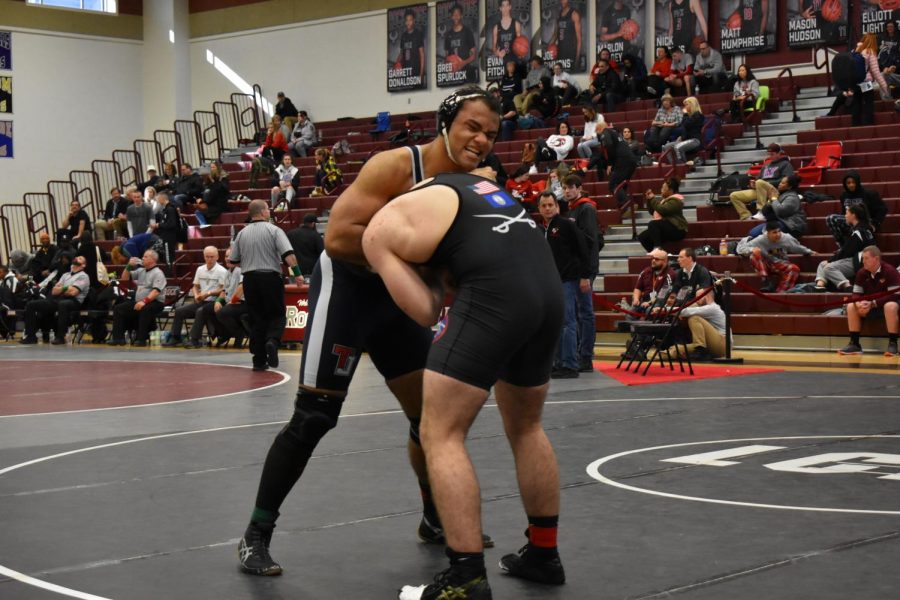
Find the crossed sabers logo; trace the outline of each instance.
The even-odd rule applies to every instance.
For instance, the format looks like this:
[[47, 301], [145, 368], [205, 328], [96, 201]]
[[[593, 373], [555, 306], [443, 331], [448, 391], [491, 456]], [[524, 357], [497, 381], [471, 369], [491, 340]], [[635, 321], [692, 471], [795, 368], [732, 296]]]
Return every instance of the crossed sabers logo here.
[[510, 225], [514, 223], [523, 223], [529, 225], [533, 230], [537, 227], [536, 223], [527, 216], [527, 212], [524, 208], [516, 217], [509, 217], [505, 215], [491, 214], [473, 215], [478, 218], [495, 218], [503, 220], [503, 222], [491, 228], [494, 231], [503, 234], [508, 233], [510, 229]]

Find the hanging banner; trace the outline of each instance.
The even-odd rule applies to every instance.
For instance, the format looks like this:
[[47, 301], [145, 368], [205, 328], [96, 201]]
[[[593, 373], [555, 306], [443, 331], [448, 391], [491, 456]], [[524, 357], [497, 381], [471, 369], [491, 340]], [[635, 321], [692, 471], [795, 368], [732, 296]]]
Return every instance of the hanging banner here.
[[13, 121], [0, 121], [0, 158], [13, 158]]
[[623, 54], [630, 54], [639, 58], [643, 59], [645, 34], [644, 33], [645, 21], [644, 0], [596, 0], [595, 8], [597, 39], [595, 55], [603, 48], [608, 49], [613, 60], [620, 63]]
[[486, 0], [486, 9], [484, 35], [484, 49], [486, 81], [498, 81], [504, 75], [504, 63], [512, 59], [518, 64], [523, 75], [527, 70], [527, 63], [532, 53], [530, 40], [532, 31], [531, 24], [532, 0]]
[[720, 50], [722, 54], [743, 54], [767, 52], [776, 49], [777, 13], [776, 0], [720, 0]]
[[708, 39], [708, 0], [662, 0], [656, 3], [656, 14], [655, 43], [656, 48], [664, 46], [670, 49], [677, 47], [694, 56], [698, 53], [700, 42]]
[[884, 33], [886, 23], [893, 21], [895, 25], [900, 18], [900, 0], [867, 0], [861, 3], [861, 29], [862, 33], [872, 32], [878, 34]]
[[819, 44], [838, 44], [847, 41], [848, 31], [848, 0], [799, 0], [799, 2], [789, 2], [787, 7], [788, 25], [787, 42], [789, 47], [808, 46]]
[[0, 76], [0, 113], [7, 114], [12, 114], [13, 110], [12, 103], [12, 77], [8, 76]]
[[0, 31], [0, 70], [12, 70], [12, 63], [11, 32], [5, 31]]
[[427, 58], [428, 4], [420, 4], [410, 6], [391, 9], [387, 11], [388, 44], [387, 89], [389, 93], [427, 88], [426, 68]]
[[479, 19], [479, 7], [478, 0], [448, 0], [436, 2], [436, 70], [438, 87], [450, 87], [479, 82], [478, 59], [478, 51], [476, 41]]
[[586, 73], [586, 49], [588, 42], [586, 4], [585, 0], [541, 0], [541, 36], [542, 56], [547, 67], [552, 68], [557, 63], [561, 64], [564, 71], [572, 73]]

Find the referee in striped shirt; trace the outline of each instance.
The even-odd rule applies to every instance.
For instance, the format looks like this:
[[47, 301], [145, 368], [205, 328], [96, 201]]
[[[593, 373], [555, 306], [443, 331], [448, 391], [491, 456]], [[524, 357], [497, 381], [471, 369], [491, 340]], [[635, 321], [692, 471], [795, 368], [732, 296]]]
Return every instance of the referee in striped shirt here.
[[250, 221], [235, 237], [231, 246], [231, 262], [240, 265], [243, 275], [244, 294], [251, 323], [249, 348], [253, 358], [253, 371], [261, 371], [278, 366], [278, 349], [286, 323], [285, 291], [281, 267], [282, 261], [287, 264], [297, 284], [301, 284], [303, 279], [291, 245], [285, 233], [279, 228], [269, 222], [269, 204], [263, 200], [254, 200], [249, 205], [248, 214]]

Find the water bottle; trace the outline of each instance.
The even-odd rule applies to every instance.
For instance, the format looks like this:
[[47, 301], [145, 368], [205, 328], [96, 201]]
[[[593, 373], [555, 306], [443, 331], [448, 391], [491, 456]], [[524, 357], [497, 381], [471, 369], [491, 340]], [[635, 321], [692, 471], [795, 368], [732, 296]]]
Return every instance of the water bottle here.
[[722, 238], [719, 245], [719, 254], [722, 256], [726, 256], [728, 253], [728, 235], [726, 235], [725, 238]]

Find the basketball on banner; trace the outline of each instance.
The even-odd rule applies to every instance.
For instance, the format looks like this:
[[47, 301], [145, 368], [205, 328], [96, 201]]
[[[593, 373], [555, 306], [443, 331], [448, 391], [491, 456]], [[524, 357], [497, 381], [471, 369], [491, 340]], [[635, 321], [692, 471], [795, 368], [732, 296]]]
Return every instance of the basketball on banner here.
[[[777, 3], [772, 0], [720, 0], [720, 49], [723, 54], [747, 54], [773, 51], [776, 46], [777, 18]], [[812, 38], [821, 36], [821, 26], [817, 23], [810, 24], [810, 20], [805, 18], [795, 23], [789, 20], [789, 35], [793, 26], [795, 31], [806, 31], [812, 28], [817, 29], [815, 33], [797, 34], [803, 38]], [[805, 5], [821, 5], [824, 0], [800, 0]], [[790, 2], [789, 6], [797, 16], [797, 2]]]
[[645, 14], [647, 10], [644, 0], [596, 0], [596, 52], [605, 49], [609, 50], [611, 58], [619, 64], [622, 60], [623, 55], [630, 55], [636, 58], [643, 59], [644, 53], [644, 36], [643, 31]]
[[479, 81], [478, 62], [478, 51], [476, 41], [479, 18], [479, 7], [478, 0], [447, 0], [436, 3], [436, 82], [438, 87], [449, 87], [475, 83]]
[[388, 48], [387, 91], [395, 92], [427, 88], [426, 69], [427, 62], [426, 55], [428, 16], [428, 4], [410, 6], [387, 10]]
[[483, 31], [483, 63], [487, 81], [499, 81], [504, 75], [507, 62], [514, 62], [518, 71], [523, 77], [527, 71], [527, 63], [531, 55], [531, 46], [530, 37], [532, 32], [531, 23], [532, 0], [485, 0], [485, 23]]
[[821, 44], [831, 44], [846, 43], [849, 29], [846, 17], [848, 13], [848, 0], [802, 0], [798, 4], [788, 4], [787, 17], [788, 45], [792, 47], [805, 46]]
[[860, 5], [861, 19], [861, 29], [862, 33], [873, 33], [880, 34], [884, 33], [886, 24], [892, 22], [896, 24], [900, 16], [900, 0], [880, 0], [877, 4], [869, 1], [862, 2]]

